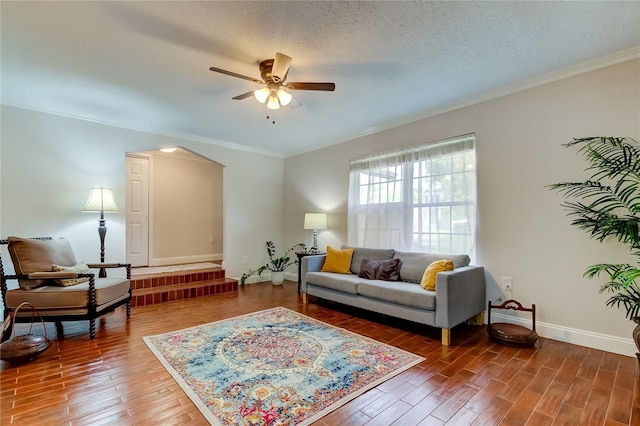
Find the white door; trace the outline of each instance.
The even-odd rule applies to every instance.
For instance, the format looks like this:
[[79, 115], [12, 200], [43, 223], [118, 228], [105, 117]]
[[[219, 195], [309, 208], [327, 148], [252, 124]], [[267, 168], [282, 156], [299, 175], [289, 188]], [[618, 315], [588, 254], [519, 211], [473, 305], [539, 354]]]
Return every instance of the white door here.
[[126, 256], [127, 262], [134, 266], [148, 266], [149, 250], [149, 160], [145, 157], [127, 155], [125, 159], [126, 171], [126, 250], [127, 248]]

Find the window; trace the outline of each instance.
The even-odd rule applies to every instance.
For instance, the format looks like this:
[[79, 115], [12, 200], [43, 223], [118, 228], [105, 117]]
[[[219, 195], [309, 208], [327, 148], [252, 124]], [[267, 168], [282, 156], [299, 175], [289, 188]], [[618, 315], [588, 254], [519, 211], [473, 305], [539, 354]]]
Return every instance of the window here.
[[466, 253], [471, 255], [475, 244], [476, 196], [475, 134], [459, 137], [392, 152], [364, 157], [350, 161], [350, 181], [348, 227], [348, 243], [354, 246], [386, 248], [391, 247], [403, 251], [442, 253]]

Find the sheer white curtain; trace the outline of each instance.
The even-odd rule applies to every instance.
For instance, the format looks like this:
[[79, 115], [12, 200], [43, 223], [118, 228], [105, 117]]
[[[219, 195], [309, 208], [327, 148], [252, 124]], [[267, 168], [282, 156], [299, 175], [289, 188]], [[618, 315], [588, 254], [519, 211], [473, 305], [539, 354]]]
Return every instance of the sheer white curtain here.
[[353, 246], [377, 248], [394, 248], [401, 251], [456, 253], [464, 252], [471, 254], [475, 243], [476, 205], [475, 134], [462, 136], [399, 150], [357, 158], [350, 161], [350, 173], [348, 215], [348, 244]]

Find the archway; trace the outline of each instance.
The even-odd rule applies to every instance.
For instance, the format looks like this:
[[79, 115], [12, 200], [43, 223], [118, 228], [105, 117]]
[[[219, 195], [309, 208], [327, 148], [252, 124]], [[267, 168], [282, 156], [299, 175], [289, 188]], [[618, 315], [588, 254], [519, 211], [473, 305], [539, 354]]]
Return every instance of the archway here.
[[224, 166], [212, 160], [183, 148], [176, 148], [172, 151], [154, 150], [126, 153], [126, 222], [127, 262], [135, 266], [159, 266], [212, 261], [221, 262], [224, 257], [224, 181]]

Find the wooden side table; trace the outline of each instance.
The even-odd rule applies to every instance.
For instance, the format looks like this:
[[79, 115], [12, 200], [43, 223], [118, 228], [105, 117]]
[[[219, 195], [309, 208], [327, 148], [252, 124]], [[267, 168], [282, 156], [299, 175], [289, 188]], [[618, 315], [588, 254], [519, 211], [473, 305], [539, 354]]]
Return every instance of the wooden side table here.
[[306, 256], [315, 255], [324, 255], [327, 253], [325, 252], [308, 252], [304, 251], [306, 252], [295, 252], [296, 256], [297, 256], [298, 270], [298, 292], [300, 292], [301, 288], [301, 266], [302, 258]]

